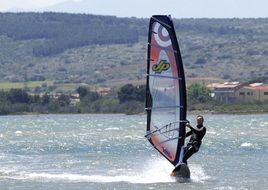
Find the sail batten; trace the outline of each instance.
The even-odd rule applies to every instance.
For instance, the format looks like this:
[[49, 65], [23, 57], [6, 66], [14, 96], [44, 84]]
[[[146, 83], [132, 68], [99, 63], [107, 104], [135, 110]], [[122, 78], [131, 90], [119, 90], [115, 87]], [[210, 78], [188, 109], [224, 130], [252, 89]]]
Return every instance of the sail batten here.
[[169, 78], [174, 79], [181, 80], [182, 78], [175, 77], [171, 76], [160, 75], [156, 74], [146, 74], [153, 77]]
[[176, 106], [172, 106], [158, 107], [150, 107], [144, 109], [146, 110], [154, 110], [161, 109], [174, 108], [183, 108], [183, 106], [178, 106], [180, 105]]
[[178, 53], [176, 52], [178, 51], [171, 48], [164, 48], [160, 46], [156, 45], [149, 44], [149, 46], [156, 48], [157, 48], [170, 52]]
[[182, 61], [173, 23], [169, 16], [159, 15], [154, 15], [150, 20], [148, 36], [147, 68], [146, 83], [146, 101], [147, 121], [146, 134], [145, 136], [153, 146], [156, 149], [175, 166], [183, 159], [183, 149], [185, 136], [186, 112], [186, 96], [185, 81]]

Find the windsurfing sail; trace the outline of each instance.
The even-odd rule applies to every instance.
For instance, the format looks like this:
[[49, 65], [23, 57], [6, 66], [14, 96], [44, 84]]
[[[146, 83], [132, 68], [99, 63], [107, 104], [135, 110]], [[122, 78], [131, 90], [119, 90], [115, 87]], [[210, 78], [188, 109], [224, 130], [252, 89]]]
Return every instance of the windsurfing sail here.
[[169, 16], [159, 15], [151, 16], [149, 27], [147, 61], [146, 101], [147, 121], [147, 128], [145, 136], [154, 147], [167, 159], [175, 166], [179, 163], [181, 163], [183, 158], [183, 149], [185, 137], [186, 113], [186, 92], [184, 72], [179, 46], [177, 40], [173, 23]]

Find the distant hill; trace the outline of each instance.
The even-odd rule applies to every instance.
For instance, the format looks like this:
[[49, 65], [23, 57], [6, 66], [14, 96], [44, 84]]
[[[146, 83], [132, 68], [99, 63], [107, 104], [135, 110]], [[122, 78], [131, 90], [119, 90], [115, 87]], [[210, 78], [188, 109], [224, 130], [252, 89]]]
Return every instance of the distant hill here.
[[[146, 63], [148, 25], [149, 19], [125, 18], [119, 18], [112, 16], [103, 16], [83, 14], [73, 14], [49, 12], [45, 13], [0, 13], [0, 81], [39, 81], [45, 80], [54, 81], [59, 83], [80, 82], [91, 84], [110, 84], [110, 80], [122, 82], [144, 80]], [[174, 22], [180, 46], [187, 78], [200, 77], [217, 77], [227, 80], [236, 80], [245, 81], [255, 78], [268, 76], [268, 19], [176, 19]]]

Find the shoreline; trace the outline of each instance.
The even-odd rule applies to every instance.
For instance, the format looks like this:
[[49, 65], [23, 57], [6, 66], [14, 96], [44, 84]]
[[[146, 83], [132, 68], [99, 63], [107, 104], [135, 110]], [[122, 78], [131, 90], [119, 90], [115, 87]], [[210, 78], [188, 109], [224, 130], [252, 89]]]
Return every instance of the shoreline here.
[[[253, 114], [257, 115], [268, 114], [268, 112], [266, 111], [259, 111], [255, 110], [251, 111], [230, 111], [232, 112], [224, 111], [220, 111], [202, 110], [194, 110], [190, 111], [187, 111], [187, 115], [197, 115], [199, 114], [204, 115], [208, 114], [213, 115], [248, 115]], [[29, 112], [23, 112], [21, 113], [6, 114], [0, 115], [1, 116], [18, 116], [37, 115], [89, 115], [87, 114], [94, 115], [106, 115], [110, 114], [119, 115], [124, 115], [129, 116], [134, 115], [138, 116], [139, 115], [146, 115], [146, 113], [144, 112], [131, 114], [121, 113], [97, 113], [99, 112], [91, 113], [53, 113], [45, 112], [47, 113]]]
[[242, 111], [222, 111], [200, 110], [194, 110], [192, 111], [187, 111], [187, 114], [196, 114], [200, 113], [205, 114], [209, 114], [213, 115], [213, 114], [217, 115], [222, 114], [228, 114], [243, 115], [258, 114], [267, 114], [268, 112], [266, 111], [253, 110], [249, 111], [248, 110]]
[[266, 111], [258, 111], [254, 110], [250, 111], [219, 111], [203, 110], [196, 110], [192, 111], [187, 111], [187, 114], [191, 114], [195, 115], [200, 114], [205, 114], [218, 115], [222, 114], [229, 115], [242, 115], [259, 114], [268, 114], [268, 112]]

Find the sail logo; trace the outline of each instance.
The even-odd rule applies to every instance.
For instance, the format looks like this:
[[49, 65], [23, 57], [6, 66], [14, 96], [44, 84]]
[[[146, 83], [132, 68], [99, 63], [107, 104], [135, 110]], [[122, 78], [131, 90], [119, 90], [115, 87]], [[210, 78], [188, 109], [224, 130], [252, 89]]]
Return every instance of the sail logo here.
[[169, 64], [166, 60], [162, 60], [157, 64], [153, 65], [152, 70], [157, 73], [162, 73], [160, 72], [167, 71], [170, 67], [170, 62]]
[[167, 47], [171, 45], [171, 40], [169, 34], [169, 33], [166, 28], [159, 23], [157, 22], [156, 21], [153, 27], [153, 31], [156, 33], [154, 33], [154, 37], [158, 45], [160, 45], [162, 47]]

